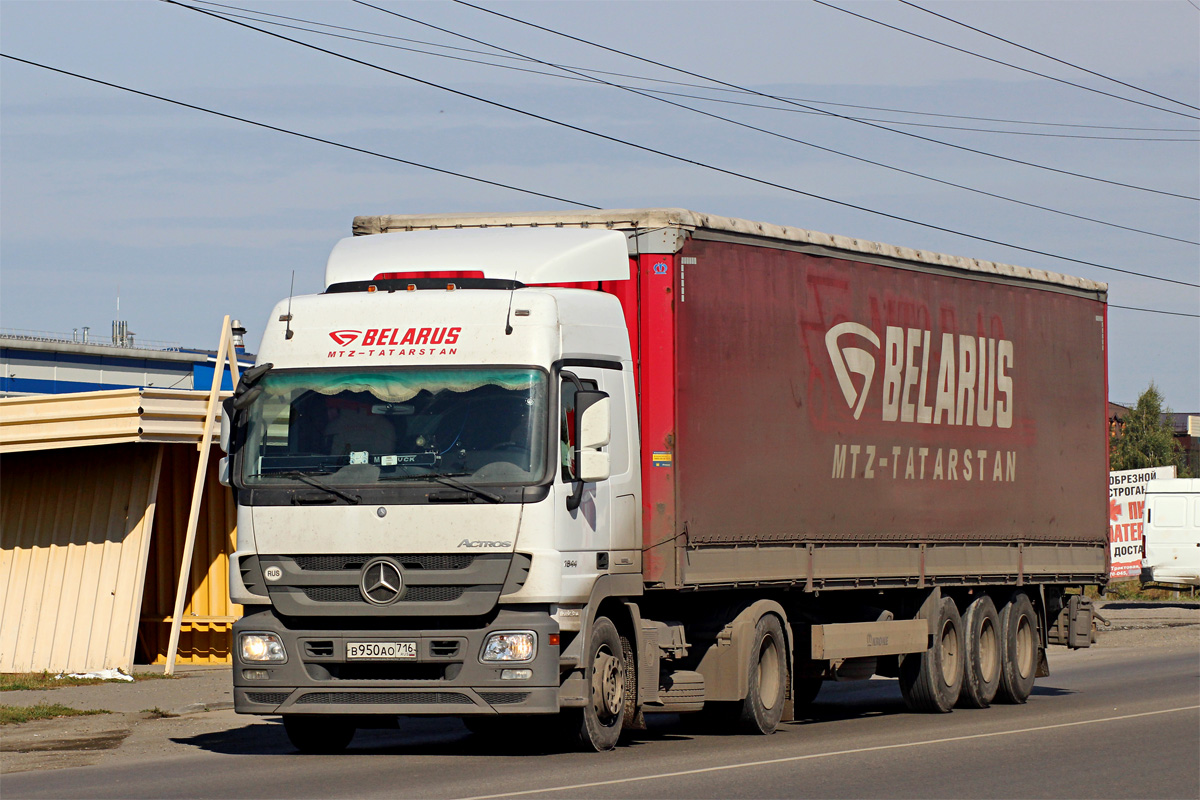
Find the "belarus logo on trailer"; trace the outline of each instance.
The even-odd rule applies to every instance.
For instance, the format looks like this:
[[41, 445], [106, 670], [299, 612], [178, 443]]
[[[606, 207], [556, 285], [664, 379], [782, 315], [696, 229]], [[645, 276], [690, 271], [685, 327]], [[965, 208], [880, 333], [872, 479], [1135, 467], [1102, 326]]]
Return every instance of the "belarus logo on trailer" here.
[[856, 421], [860, 418], [873, 387], [874, 374], [882, 372], [879, 403], [882, 421], [940, 425], [1012, 428], [1014, 410], [1014, 343], [1010, 340], [887, 325], [883, 338], [863, 324], [848, 321], [832, 326], [825, 335], [825, 344], [839, 388]]
[[355, 330], [339, 330], [328, 333], [334, 341], [343, 346], [350, 344], [361, 334], [361, 331]]

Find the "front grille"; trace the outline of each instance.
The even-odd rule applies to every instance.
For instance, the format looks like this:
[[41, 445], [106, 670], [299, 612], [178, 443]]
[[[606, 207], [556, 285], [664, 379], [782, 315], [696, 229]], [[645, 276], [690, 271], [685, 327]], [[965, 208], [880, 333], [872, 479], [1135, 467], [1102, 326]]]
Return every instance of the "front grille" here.
[[443, 663], [368, 663], [348, 662], [346, 663], [329, 663], [320, 665], [331, 678], [337, 680], [356, 680], [389, 681], [407, 680], [436, 681], [445, 680], [447, 665]]
[[303, 695], [296, 704], [424, 704], [428, 705], [443, 704], [473, 704], [468, 696], [457, 692], [371, 692], [311, 692]]
[[457, 655], [461, 644], [455, 640], [433, 640], [430, 644], [430, 655], [439, 658], [451, 658]]
[[521, 703], [526, 701], [531, 693], [528, 692], [479, 692], [479, 696], [486, 702], [491, 705], [504, 705]]
[[332, 657], [334, 653], [334, 642], [328, 641], [313, 641], [305, 642], [304, 647], [306, 655], [313, 657]]
[[[422, 570], [460, 570], [471, 566], [475, 557], [469, 554], [419, 554], [415, 555], [388, 555], [405, 569]], [[302, 571], [360, 571], [365, 563], [376, 556], [353, 554], [339, 555], [299, 555], [291, 557]]]
[[285, 692], [247, 692], [246, 697], [250, 702], [263, 704], [278, 705], [286, 701], [291, 692], [283, 691]]
[[302, 588], [305, 595], [314, 602], [327, 603], [342, 603], [365, 602], [360, 591], [357, 586], [307, 586]]
[[[358, 586], [306, 586], [302, 589], [309, 600], [320, 603], [366, 603]], [[412, 602], [447, 602], [459, 599], [463, 593], [465, 586], [409, 586], [399, 603]]]

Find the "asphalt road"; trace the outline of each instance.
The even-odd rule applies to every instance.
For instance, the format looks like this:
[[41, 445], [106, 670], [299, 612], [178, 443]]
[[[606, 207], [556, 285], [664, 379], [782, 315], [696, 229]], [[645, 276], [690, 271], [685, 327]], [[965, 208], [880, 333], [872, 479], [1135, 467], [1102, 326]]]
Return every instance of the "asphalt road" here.
[[931, 716], [906, 713], [895, 680], [826, 685], [809, 715], [769, 737], [726, 736], [705, 732], [681, 718], [665, 717], [609, 754], [572, 753], [512, 737], [500, 741], [471, 734], [455, 719], [410, 721], [397, 731], [361, 731], [344, 756], [294, 755], [277, 721], [238, 717], [227, 711], [162, 720], [137, 727], [115, 755], [94, 766], [7, 774], [0, 781], [3, 798], [333, 797], [732, 798], [853, 797], [923, 798], [1200, 797], [1200, 639], [1193, 628], [1165, 648], [1156, 640], [1134, 639], [1076, 652], [1051, 649], [1052, 676], [1040, 679], [1028, 704]]

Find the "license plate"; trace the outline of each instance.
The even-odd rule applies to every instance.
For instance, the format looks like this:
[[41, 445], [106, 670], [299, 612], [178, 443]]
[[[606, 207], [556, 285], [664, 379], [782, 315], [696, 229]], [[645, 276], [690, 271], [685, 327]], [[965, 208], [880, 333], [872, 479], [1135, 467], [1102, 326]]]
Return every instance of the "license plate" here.
[[402, 641], [400, 642], [347, 642], [346, 647], [346, 659], [367, 659], [388, 660], [417, 659], [416, 641]]

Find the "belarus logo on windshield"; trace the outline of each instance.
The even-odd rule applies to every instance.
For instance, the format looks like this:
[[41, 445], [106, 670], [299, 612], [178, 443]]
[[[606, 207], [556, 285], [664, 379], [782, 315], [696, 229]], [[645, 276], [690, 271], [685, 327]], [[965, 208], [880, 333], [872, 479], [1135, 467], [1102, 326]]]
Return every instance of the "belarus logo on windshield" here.
[[350, 344], [361, 334], [361, 331], [355, 330], [339, 330], [328, 333], [334, 341], [343, 346]]

